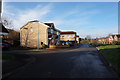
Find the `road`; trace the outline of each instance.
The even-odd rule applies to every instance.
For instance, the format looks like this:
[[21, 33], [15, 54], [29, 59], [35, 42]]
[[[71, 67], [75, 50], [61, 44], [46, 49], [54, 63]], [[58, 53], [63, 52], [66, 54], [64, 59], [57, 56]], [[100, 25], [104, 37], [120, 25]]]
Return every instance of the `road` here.
[[34, 57], [34, 61], [28, 66], [24, 69], [19, 71], [8, 78], [9, 79], [14, 78], [18, 79], [19, 78], [23, 78], [23, 79], [27, 78], [32, 79], [37, 78], [35, 79], [44, 78], [116, 78], [117, 76], [115, 72], [101, 61], [99, 54], [96, 48], [90, 46], [86, 44], [83, 44], [80, 48], [72, 49], [63, 49], [59, 50], [40, 53], [39, 51], [34, 52], [34, 51], [27, 53], [29, 55], [33, 57]]

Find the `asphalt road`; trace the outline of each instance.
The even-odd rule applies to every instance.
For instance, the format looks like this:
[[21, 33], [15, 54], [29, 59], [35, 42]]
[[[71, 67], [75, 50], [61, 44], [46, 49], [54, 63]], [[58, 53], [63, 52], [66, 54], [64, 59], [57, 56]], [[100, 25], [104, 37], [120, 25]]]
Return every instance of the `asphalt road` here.
[[34, 61], [28, 66], [24, 69], [20, 71], [19, 71], [8, 78], [9, 79], [14, 78], [18, 79], [21, 78], [26, 79], [24, 78], [32, 79], [37, 78], [35, 79], [44, 78], [117, 78], [117, 74], [110, 68], [101, 61], [99, 54], [96, 48], [92, 47], [88, 46], [90, 45], [83, 44], [80, 48], [72, 49], [64, 49], [53, 51], [46, 52], [40, 53], [42, 52], [36, 51], [37, 52], [32, 51], [28, 53], [27, 54], [33, 57], [34, 57]]

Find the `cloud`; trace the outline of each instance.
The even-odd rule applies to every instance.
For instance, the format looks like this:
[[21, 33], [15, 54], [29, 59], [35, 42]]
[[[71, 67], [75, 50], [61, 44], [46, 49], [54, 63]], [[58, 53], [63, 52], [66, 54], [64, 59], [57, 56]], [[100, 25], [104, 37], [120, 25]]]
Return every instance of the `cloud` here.
[[[63, 30], [67, 29], [68, 30], [72, 28], [74, 30], [76, 30], [76, 28], [80, 28], [84, 25], [88, 25], [92, 23], [90, 22], [92, 21], [88, 20], [92, 18], [90, 17], [94, 17], [93, 16], [100, 13], [100, 11], [96, 10], [86, 11], [88, 10], [82, 11], [81, 11], [77, 8], [72, 9], [74, 10], [63, 12], [63, 14], [61, 15], [57, 15], [53, 20], [47, 21], [50, 22], [56, 23], [55, 24], [58, 28]], [[79, 17], [72, 17], [76, 15]]]
[[[57, 12], [52, 12], [55, 10], [53, 10], [55, 6], [51, 4], [45, 5], [39, 5], [32, 7], [34, 8], [26, 9], [18, 9], [14, 7], [7, 4], [6, 5], [4, 9], [4, 13], [5, 17], [7, 15], [11, 17], [12, 17], [15, 27], [16, 30], [17, 28], [17, 30], [29, 21], [34, 20], [39, 20], [41, 22], [53, 22], [55, 25], [55, 27], [63, 31], [68, 30], [72, 30], [77, 32], [80, 36], [80, 37], [84, 37], [89, 34], [90, 35], [93, 37], [99, 37], [108, 35], [109, 33], [113, 33], [117, 32], [117, 28], [111, 27], [110, 26], [109, 30], [106, 28], [101, 27], [103, 28], [102, 29], [98, 26], [92, 26], [93, 24], [91, 18], [92, 20], [94, 16], [99, 14], [102, 12], [99, 10], [94, 9], [96, 8], [92, 8], [96, 6], [94, 5], [89, 5], [91, 6], [91, 9], [89, 9], [90, 7], [86, 7], [77, 5], [76, 7], [70, 10], [65, 11], [63, 10], [62, 14]], [[51, 13], [56, 13], [53, 15], [51, 15]], [[14, 10], [14, 14], [12, 11], [9, 10]]]
[[[8, 16], [12, 17], [13, 22], [14, 24], [14, 28], [17, 30], [21, 29], [19, 28], [21, 27], [29, 21], [36, 20], [44, 21], [42, 20], [46, 19], [43, 17], [48, 14], [51, 10], [50, 10], [52, 6], [53, 5], [49, 4], [44, 6], [38, 5], [34, 7], [35, 8], [25, 10], [23, 9], [24, 10], [17, 9], [11, 6], [6, 6], [4, 9], [3, 16], [9, 15]], [[17, 13], [13, 13], [8, 10], [15, 10], [16, 12]]]

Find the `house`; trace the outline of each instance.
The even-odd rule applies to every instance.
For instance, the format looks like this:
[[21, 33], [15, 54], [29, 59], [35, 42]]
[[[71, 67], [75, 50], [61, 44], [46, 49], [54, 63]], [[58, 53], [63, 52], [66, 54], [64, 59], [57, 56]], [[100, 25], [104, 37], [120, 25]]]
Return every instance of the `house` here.
[[113, 44], [112, 43], [114, 40], [114, 36], [116, 35], [110, 35], [109, 38], [109, 44]]
[[106, 37], [102, 37], [101, 39], [101, 43], [104, 44], [106, 44]]
[[110, 39], [110, 36], [107, 36], [106, 39], [106, 44], [110, 44], [110, 40], [109, 42]]
[[116, 34], [118, 35], [114, 35], [114, 41], [120, 41], [120, 34]]
[[63, 42], [69, 41], [70, 42], [74, 44], [76, 44], [77, 40], [76, 39], [76, 32], [72, 31], [64, 31], [66, 32], [61, 32], [60, 35], [60, 41]]
[[112, 35], [105, 37], [99, 38], [97, 41], [97, 43], [108, 44], [112, 44], [113, 41], [120, 41], [120, 34], [114, 34], [116, 35]]
[[106, 38], [106, 44], [112, 44], [113, 41], [120, 41], [120, 34], [114, 34], [116, 35], [111, 35], [107, 37]]
[[21, 46], [25, 47], [36, 48], [41, 48], [43, 43], [44, 44], [45, 44], [49, 46], [49, 44], [53, 44], [57, 43], [58, 40], [59, 42], [59, 36], [58, 34], [57, 36], [57, 31], [59, 35], [60, 34], [60, 31], [55, 28], [53, 23], [43, 23], [36, 20], [32, 21], [30, 21], [22, 27], [20, 29], [20, 40]]
[[93, 43], [97, 43], [97, 39], [91, 39], [90, 42]]
[[19, 46], [20, 44], [20, 32], [12, 29], [8, 29], [7, 27], [8, 32], [9, 32], [6, 39], [5, 38], [5, 42], [6, 42], [13, 46]]

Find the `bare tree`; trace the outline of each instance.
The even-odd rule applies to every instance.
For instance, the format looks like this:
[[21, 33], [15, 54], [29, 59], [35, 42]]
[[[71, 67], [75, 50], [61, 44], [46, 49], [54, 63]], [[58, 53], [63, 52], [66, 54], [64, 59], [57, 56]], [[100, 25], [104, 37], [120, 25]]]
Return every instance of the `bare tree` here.
[[14, 29], [13, 22], [10, 18], [6, 17], [3, 17], [2, 15], [2, 21], [3, 25], [11, 29]]
[[88, 39], [86, 40], [90, 42], [91, 40], [91, 35], [88, 35], [84, 38]]
[[91, 39], [91, 35], [87, 35], [85, 38], [88, 40]]

